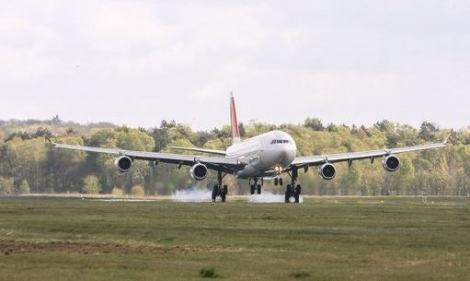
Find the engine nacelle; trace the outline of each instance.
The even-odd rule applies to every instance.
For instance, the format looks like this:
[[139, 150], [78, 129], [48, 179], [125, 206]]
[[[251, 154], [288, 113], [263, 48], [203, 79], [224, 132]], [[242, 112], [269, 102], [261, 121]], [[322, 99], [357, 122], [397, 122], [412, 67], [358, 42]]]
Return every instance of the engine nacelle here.
[[114, 163], [115, 167], [117, 168], [120, 173], [125, 173], [129, 171], [132, 165], [133, 160], [130, 157], [126, 156], [121, 156], [117, 158]]
[[384, 169], [390, 172], [394, 172], [397, 171], [400, 165], [400, 161], [399, 158], [393, 155], [389, 155], [383, 159], [382, 166], [383, 164]]
[[202, 180], [206, 178], [208, 169], [207, 168], [204, 164], [198, 163], [191, 167], [190, 172], [191, 177], [196, 180]]
[[330, 180], [334, 178], [336, 173], [336, 169], [334, 165], [330, 163], [326, 163], [324, 164], [318, 168], [318, 171], [321, 177], [326, 180]]

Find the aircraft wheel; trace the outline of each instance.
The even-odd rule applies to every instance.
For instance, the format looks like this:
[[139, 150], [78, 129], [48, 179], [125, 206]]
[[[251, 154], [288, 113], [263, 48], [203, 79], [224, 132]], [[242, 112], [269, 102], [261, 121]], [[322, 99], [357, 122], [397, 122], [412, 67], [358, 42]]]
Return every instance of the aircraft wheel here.
[[255, 194], [255, 185], [251, 185], [250, 187], [250, 191], [251, 195]]
[[298, 184], [295, 189], [294, 194], [295, 203], [299, 203], [299, 199], [301, 192], [301, 186]]
[[215, 202], [218, 194], [218, 185], [214, 185], [213, 189], [212, 190], [212, 201]]
[[288, 185], [287, 185], [285, 193], [285, 203], [289, 203], [290, 202], [289, 200], [292, 194], [292, 188], [290, 184]]
[[262, 189], [261, 185], [257, 185], [257, 190], [256, 188], [257, 194], [261, 194]]
[[221, 195], [220, 193], [222, 201], [223, 202], [227, 201], [226, 200], [226, 196], [228, 192], [228, 188], [227, 185], [224, 185], [221, 190]]

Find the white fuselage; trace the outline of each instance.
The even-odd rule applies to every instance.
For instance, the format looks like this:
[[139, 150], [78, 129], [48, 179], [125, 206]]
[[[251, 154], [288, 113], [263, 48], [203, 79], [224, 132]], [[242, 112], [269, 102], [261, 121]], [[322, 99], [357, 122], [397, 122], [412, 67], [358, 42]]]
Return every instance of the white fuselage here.
[[295, 158], [297, 149], [293, 138], [287, 133], [280, 131], [271, 131], [246, 140], [235, 143], [226, 150], [226, 158], [234, 158], [243, 163], [247, 164], [244, 168], [236, 173], [237, 178], [273, 177], [275, 177], [280, 174], [281, 171], [289, 166]]

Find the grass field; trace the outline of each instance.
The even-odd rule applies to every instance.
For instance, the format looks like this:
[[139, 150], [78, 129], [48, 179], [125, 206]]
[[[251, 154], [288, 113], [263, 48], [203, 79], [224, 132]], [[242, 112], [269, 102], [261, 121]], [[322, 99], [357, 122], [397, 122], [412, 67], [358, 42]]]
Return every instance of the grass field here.
[[0, 199], [0, 280], [206, 280], [210, 279], [231, 280], [470, 280], [470, 198], [429, 198], [427, 206], [418, 198], [383, 197], [379, 198], [345, 197], [307, 197], [303, 204], [252, 204], [242, 200], [225, 203], [177, 203], [166, 200], [147, 202], [107, 202], [92, 200], [30, 198], [26, 199]]

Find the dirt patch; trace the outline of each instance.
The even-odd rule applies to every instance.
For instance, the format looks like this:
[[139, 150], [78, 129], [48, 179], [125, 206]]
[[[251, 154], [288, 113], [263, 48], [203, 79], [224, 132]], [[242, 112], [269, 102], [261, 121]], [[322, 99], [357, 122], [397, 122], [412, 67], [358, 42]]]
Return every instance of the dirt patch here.
[[49, 242], [38, 242], [15, 240], [0, 240], [0, 255], [8, 256], [13, 255], [31, 254], [52, 253], [71, 253], [87, 255], [108, 254], [181, 254], [196, 252], [196, 248], [180, 246], [167, 246], [131, 245], [115, 243], [97, 243], [84, 241], [84, 242], [55, 241]]

